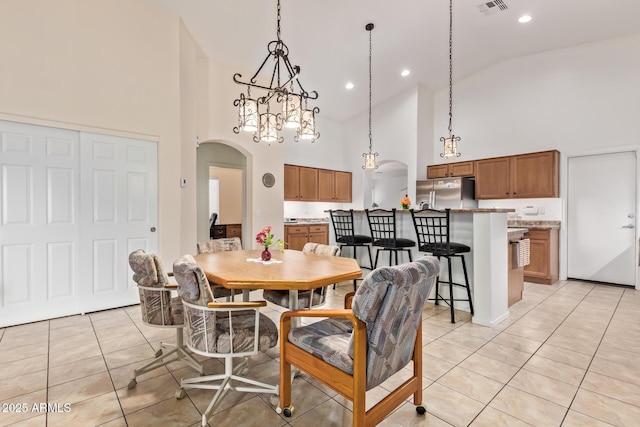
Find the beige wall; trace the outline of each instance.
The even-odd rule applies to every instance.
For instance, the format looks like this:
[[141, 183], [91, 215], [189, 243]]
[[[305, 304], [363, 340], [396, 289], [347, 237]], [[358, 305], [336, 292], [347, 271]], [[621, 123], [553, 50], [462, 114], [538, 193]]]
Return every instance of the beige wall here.
[[0, 56], [3, 64], [0, 69], [0, 118], [18, 121], [154, 140], [158, 142], [159, 174], [159, 254], [168, 261], [180, 255], [181, 228], [180, 193], [180, 119], [180, 80], [179, 51], [185, 44], [180, 44], [179, 19], [137, 0], [22, 0], [2, 2], [0, 17]]

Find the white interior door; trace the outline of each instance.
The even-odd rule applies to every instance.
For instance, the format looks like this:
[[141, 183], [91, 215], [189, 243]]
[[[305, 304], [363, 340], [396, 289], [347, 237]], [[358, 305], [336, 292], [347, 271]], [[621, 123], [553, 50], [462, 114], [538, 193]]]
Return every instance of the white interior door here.
[[155, 142], [136, 140], [12, 122], [0, 121], [0, 327], [138, 303], [138, 296], [128, 264], [128, 253], [138, 248], [157, 253], [157, 233], [151, 230], [157, 227], [157, 147]]
[[0, 231], [0, 326], [15, 324], [65, 315], [75, 310], [78, 291], [77, 266], [79, 227], [79, 207], [78, 170], [79, 138], [77, 132], [67, 130], [0, 121], [1, 214]]
[[568, 209], [567, 214], [568, 254], [567, 277], [623, 285], [635, 286], [636, 282], [636, 181], [636, 152], [623, 152], [619, 153], [568, 158]]
[[128, 254], [136, 249], [143, 249], [147, 252], [157, 252], [157, 146], [155, 142], [145, 141], [88, 133], [81, 133], [81, 202], [82, 218], [80, 243], [83, 248], [80, 259], [80, 278], [87, 285], [82, 287], [81, 304], [83, 311], [92, 311], [131, 304], [139, 302], [138, 292], [128, 262]]

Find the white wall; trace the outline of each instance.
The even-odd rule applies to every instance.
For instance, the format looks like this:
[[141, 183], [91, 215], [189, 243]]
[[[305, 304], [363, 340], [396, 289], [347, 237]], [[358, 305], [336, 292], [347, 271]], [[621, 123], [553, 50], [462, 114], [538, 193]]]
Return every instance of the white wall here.
[[[640, 143], [640, 34], [546, 52], [515, 59], [492, 66], [454, 84], [454, 99], [453, 126], [455, 134], [463, 137], [459, 147], [462, 155], [458, 160], [464, 160], [554, 149], [560, 150], [562, 154]], [[443, 88], [435, 94], [435, 129], [434, 140], [447, 129], [448, 113], [448, 88]], [[442, 163], [438, 155], [441, 147], [436, 143], [434, 154], [437, 163]]]

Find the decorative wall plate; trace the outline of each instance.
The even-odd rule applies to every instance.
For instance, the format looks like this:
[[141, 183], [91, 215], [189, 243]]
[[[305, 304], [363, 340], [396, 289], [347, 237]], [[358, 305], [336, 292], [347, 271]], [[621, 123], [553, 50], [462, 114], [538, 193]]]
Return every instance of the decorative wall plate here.
[[262, 182], [264, 186], [269, 188], [272, 187], [275, 183], [275, 178], [273, 174], [269, 173], [265, 173], [262, 178]]

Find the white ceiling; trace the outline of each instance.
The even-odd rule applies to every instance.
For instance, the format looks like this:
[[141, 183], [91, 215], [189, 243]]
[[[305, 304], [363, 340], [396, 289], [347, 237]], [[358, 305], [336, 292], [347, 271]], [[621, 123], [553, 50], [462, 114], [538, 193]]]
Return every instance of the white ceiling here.
[[[448, 85], [448, 0], [281, 0], [281, 38], [289, 47], [291, 63], [301, 66], [300, 81], [307, 91], [317, 91], [320, 97], [312, 104], [320, 108], [320, 115], [343, 122], [368, 108], [368, 33], [364, 26], [370, 22], [376, 24], [373, 33], [373, 105], [420, 83], [435, 91]], [[455, 0], [453, 5], [454, 97], [455, 103], [455, 81], [493, 64], [516, 57], [640, 32], [640, 0], [503, 0], [508, 9], [485, 15], [478, 9], [483, 0]], [[217, 62], [229, 65], [248, 79], [258, 68], [267, 54], [267, 42], [276, 39], [276, 0], [145, 0], [150, 4], [158, 5], [179, 15], [205, 52]], [[516, 20], [525, 12], [534, 18], [528, 24], [521, 24]], [[410, 77], [400, 77], [403, 67], [411, 70]], [[356, 85], [350, 92], [344, 88], [349, 80]]]

